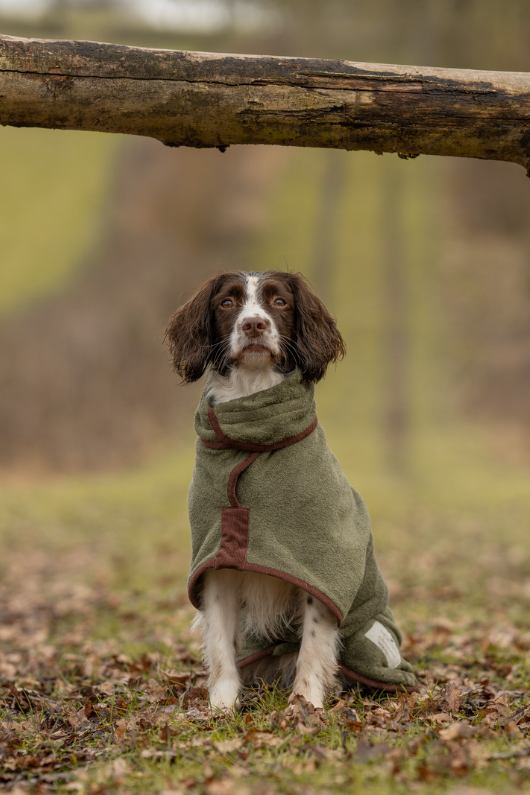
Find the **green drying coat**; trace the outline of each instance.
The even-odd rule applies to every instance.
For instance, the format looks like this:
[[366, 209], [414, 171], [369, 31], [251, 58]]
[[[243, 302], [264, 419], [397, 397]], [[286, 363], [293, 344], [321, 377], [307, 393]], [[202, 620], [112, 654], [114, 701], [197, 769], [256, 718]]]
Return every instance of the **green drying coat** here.
[[[194, 418], [197, 434], [196, 461], [189, 493], [189, 513], [192, 536], [192, 560], [188, 594], [194, 607], [200, 608], [200, 578], [207, 568], [229, 568], [271, 575], [295, 584], [324, 603], [336, 617], [341, 641], [340, 666], [345, 677], [388, 690], [415, 688], [417, 683], [409, 663], [400, 656], [401, 635], [388, 604], [388, 591], [375, 560], [369, 517], [362, 497], [350, 486], [338, 462], [327, 446], [324, 430], [317, 422], [313, 385], [304, 383], [298, 370], [274, 387], [212, 407], [204, 393]], [[274, 641], [245, 637], [239, 667], [268, 654], [282, 655], [299, 650], [300, 638], [288, 631]]]

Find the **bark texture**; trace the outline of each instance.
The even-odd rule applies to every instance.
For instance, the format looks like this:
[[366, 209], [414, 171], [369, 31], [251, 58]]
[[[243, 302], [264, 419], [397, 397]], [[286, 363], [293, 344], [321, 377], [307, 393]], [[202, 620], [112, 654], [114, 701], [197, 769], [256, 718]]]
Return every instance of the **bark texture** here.
[[151, 136], [170, 146], [225, 147], [234, 144], [272, 144], [394, 152], [406, 157], [421, 154], [462, 156], [515, 162], [530, 168], [530, 74], [358, 63], [336, 60], [215, 54], [139, 48], [91, 42], [26, 39], [0, 36], [0, 125], [90, 130]]

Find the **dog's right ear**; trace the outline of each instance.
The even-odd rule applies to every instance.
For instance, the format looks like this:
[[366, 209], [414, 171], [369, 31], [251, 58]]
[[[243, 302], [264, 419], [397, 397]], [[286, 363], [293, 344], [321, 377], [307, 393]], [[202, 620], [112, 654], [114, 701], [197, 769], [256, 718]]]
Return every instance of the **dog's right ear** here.
[[179, 374], [185, 383], [191, 383], [198, 380], [202, 376], [211, 360], [213, 348], [213, 328], [211, 306], [211, 300], [218, 288], [220, 277], [212, 277], [201, 286], [197, 293], [172, 316], [166, 329], [165, 338], [167, 340], [175, 371]]

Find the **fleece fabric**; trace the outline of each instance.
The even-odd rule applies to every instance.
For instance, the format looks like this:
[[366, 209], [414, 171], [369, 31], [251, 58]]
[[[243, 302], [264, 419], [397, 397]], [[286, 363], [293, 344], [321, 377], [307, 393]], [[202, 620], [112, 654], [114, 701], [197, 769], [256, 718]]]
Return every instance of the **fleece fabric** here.
[[[400, 656], [401, 635], [388, 604], [388, 590], [376, 563], [368, 513], [362, 497], [350, 485], [327, 444], [323, 428], [317, 422], [313, 385], [304, 383], [298, 370], [275, 387], [213, 407], [204, 393], [194, 418], [197, 434], [196, 461], [189, 493], [189, 514], [192, 536], [192, 560], [189, 587], [190, 601], [200, 608], [200, 579], [208, 568], [230, 568], [272, 575], [294, 583], [326, 604], [337, 619], [341, 641], [340, 664], [344, 674], [355, 680], [386, 689], [413, 688], [417, 683], [410, 664]], [[299, 649], [299, 636], [288, 633], [277, 639], [246, 637], [239, 666], [266, 654], [285, 654]]]

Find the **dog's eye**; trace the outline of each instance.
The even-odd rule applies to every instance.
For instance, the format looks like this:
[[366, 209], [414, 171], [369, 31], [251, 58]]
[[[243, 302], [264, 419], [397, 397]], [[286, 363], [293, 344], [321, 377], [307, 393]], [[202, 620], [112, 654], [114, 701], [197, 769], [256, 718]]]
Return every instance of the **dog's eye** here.
[[274, 305], [279, 306], [284, 306], [286, 305], [286, 301], [285, 303], [284, 299], [278, 297], [274, 299]]
[[225, 308], [229, 308], [233, 306], [233, 302], [232, 299], [226, 299], [222, 302], [221, 306]]

